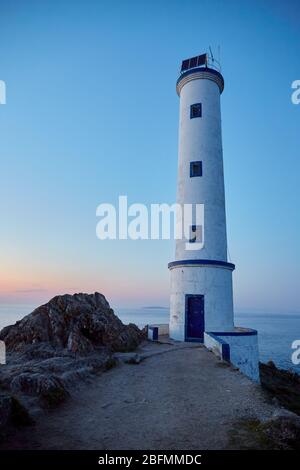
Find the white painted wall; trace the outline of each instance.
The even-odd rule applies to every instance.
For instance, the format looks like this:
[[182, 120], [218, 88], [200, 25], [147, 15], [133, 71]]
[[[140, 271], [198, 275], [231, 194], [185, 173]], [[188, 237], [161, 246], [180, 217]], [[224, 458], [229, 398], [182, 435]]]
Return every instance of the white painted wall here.
[[259, 382], [259, 359], [258, 340], [257, 335], [252, 335], [246, 336], [242, 335], [232, 336], [227, 336], [223, 335], [219, 336], [228, 343], [230, 347], [230, 362], [238, 368], [244, 374], [249, 377], [254, 381]]
[[170, 322], [170, 334], [171, 338], [181, 341], [185, 341], [185, 294], [199, 294], [204, 295], [204, 315], [205, 331], [231, 331], [233, 328], [233, 310], [232, 287], [232, 272], [228, 269], [220, 267], [208, 266], [203, 267], [198, 266], [187, 267], [184, 266], [171, 269]]
[[[192, 203], [204, 204], [204, 247], [200, 250], [186, 250], [186, 239], [176, 240], [175, 261], [181, 260], [200, 259], [223, 261], [227, 262], [227, 247], [223, 165], [219, 78], [216, 82], [208, 78], [211, 74], [203, 72], [201, 78], [193, 79], [184, 84], [180, 91], [179, 153], [178, 166], [177, 202], [181, 204]], [[176, 340], [185, 341], [185, 294], [197, 294], [204, 295], [205, 330], [220, 330], [227, 331], [233, 328], [232, 271], [224, 267], [212, 266], [179, 266], [171, 269], [170, 324], [170, 336]], [[202, 161], [203, 177], [190, 177], [190, 165], [191, 161]], [[202, 103], [202, 117], [190, 119], [190, 106], [196, 103]]]
[[211, 336], [210, 335], [209, 333], [204, 333], [204, 343], [205, 347], [214, 353], [218, 358], [222, 360], [223, 358], [223, 347], [222, 342], [218, 339]]
[[222, 359], [223, 342], [225, 342], [229, 345], [230, 351], [230, 362], [236, 367], [245, 375], [257, 382], [260, 382], [259, 373], [259, 362], [258, 339], [257, 334], [251, 334], [247, 335], [243, 334], [227, 335], [221, 335], [217, 333], [210, 337], [210, 333], [205, 333], [204, 338], [204, 344], [209, 350], [213, 351], [216, 356]]
[[[209, 259], [227, 261], [227, 253], [226, 227], [224, 185], [220, 102], [220, 90], [218, 84], [208, 79], [191, 80], [183, 86], [180, 95], [179, 149], [178, 168], [177, 199], [178, 204], [191, 203], [201, 203], [205, 205], [204, 209], [205, 213], [204, 248], [196, 251], [186, 250], [185, 244], [186, 240], [177, 240], [175, 260], [190, 259]], [[203, 177], [190, 177], [190, 165], [191, 161], [202, 161]], [[196, 103], [202, 103], [202, 117], [190, 119], [190, 106]]]

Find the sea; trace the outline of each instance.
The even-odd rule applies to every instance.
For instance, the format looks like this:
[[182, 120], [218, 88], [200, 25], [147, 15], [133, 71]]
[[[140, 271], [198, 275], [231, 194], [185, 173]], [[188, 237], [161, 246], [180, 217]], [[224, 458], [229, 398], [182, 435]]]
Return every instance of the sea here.
[[[296, 340], [300, 340], [300, 313], [281, 314], [279, 313], [274, 314], [266, 313], [235, 313], [235, 325], [252, 328], [258, 330], [259, 352], [261, 361], [264, 362], [271, 360], [279, 367], [285, 369], [290, 369], [300, 374], [300, 365], [294, 364], [292, 360], [292, 355], [295, 350], [292, 347], [292, 343]], [[114, 308], [114, 311], [125, 324], [134, 323], [142, 328], [145, 324], [158, 323], [168, 323], [169, 313], [168, 308], [160, 307], [143, 307], [139, 308]], [[15, 304], [3, 305], [0, 305], [0, 330], [5, 326], [12, 324], [21, 319], [25, 315], [33, 311], [36, 305]]]

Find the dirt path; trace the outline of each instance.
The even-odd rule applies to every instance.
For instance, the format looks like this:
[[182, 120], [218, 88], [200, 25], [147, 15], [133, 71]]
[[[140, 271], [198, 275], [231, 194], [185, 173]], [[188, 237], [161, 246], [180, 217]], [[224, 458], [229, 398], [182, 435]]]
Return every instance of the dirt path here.
[[222, 365], [214, 355], [202, 347], [180, 349], [164, 345], [152, 345], [148, 352], [161, 352], [168, 348], [173, 351], [147, 358], [139, 364], [121, 364], [96, 378], [88, 385], [82, 385], [73, 391], [73, 398], [59, 409], [41, 418], [34, 427], [18, 434], [10, 445], [16, 448], [39, 449], [187, 449], [222, 449], [228, 447], [230, 432], [238, 419], [259, 417], [261, 419], [270, 417], [275, 408], [266, 401], [260, 387], [229, 367]]

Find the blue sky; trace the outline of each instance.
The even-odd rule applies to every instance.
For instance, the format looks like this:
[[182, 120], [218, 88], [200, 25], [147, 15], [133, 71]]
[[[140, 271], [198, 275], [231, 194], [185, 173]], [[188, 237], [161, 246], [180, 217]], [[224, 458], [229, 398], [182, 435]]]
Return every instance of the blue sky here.
[[234, 279], [235, 308], [239, 311], [299, 312], [299, 143], [300, 107], [291, 103], [291, 83], [300, 77], [299, 2], [293, 1], [127, 1], [1, 1], [0, 20], [0, 77], [7, 85], [7, 104], [0, 106], [0, 166], [1, 241], [0, 302], [5, 303], [42, 303], [57, 293], [99, 290], [115, 306], [168, 305], [169, 275], [167, 264], [174, 256], [174, 241], [99, 241], [95, 235], [97, 205], [103, 202], [116, 203], [119, 195], [126, 194], [130, 203], [173, 203], [176, 196], [178, 117], [178, 101], [175, 85], [181, 60], [220, 46], [225, 88], [222, 98], [223, 139], [229, 252], [231, 260], [236, 264]]

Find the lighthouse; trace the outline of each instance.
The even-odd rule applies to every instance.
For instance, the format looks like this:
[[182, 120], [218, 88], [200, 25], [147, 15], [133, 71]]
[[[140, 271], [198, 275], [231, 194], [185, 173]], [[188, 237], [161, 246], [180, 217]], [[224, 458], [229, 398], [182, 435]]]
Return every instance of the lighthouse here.
[[258, 364], [257, 331], [234, 327], [232, 274], [236, 266], [227, 260], [227, 243], [223, 159], [220, 98], [224, 88], [224, 79], [216, 62], [206, 54], [182, 61], [180, 74], [176, 84], [176, 90], [179, 97], [179, 140], [178, 161], [177, 204], [182, 207], [187, 204], [195, 206], [202, 205], [204, 214], [203, 223], [199, 224], [196, 219], [190, 222], [188, 241], [184, 236], [176, 240], [175, 258], [168, 266], [171, 278], [169, 334], [171, 338], [178, 341], [203, 342], [211, 349], [218, 350], [221, 356], [241, 367], [246, 374], [258, 380]]
[[[205, 331], [230, 331], [233, 327], [233, 309], [232, 274], [235, 266], [227, 261], [227, 243], [222, 144], [220, 98], [224, 88], [224, 79], [220, 72], [214, 68], [208, 67], [206, 54], [183, 62], [181, 74], [177, 80], [176, 89], [180, 101], [178, 174], [177, 191], [177, 203], [181, 205], [188, 204], [204, 204], [204, 223], [198, 227], [192, 220], [190, 230], [191, 234], [188, 247], [187, 240], [183, 237], [176, 241], [175, 261], [168, 263], [171, 275], [170, 322], [170, 337], [183, 341], [203, 341]], [[193, 244], [201, 243], [200, 249], [193, 249]]]

